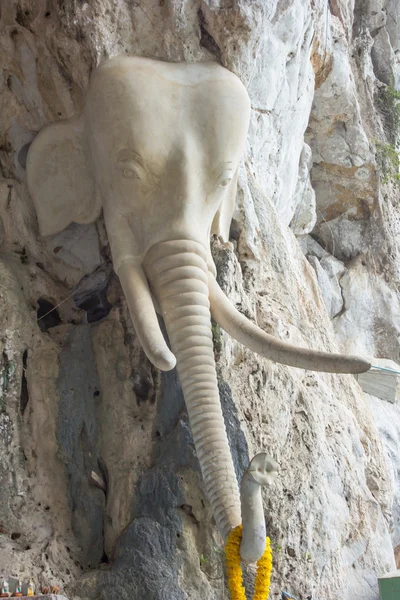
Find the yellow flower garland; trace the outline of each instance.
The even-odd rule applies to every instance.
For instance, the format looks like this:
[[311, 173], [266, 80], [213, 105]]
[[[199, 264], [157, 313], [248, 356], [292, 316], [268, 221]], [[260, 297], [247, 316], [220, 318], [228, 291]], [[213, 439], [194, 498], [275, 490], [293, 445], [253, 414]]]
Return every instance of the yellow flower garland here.
[[[240, 525], [232, 530], [229, 535], [226, 542], [225, 549], [228, 584], [231, 596], [231, 600], [246, 600], [245, 588], [243, 587], [241, 561], [240, 560], [240, 546], [242, 535], [242, 526]], [[267, 536], [266, 541], [266, 547], [263, 555], [257, 563], [257, 570], [255, 582], [253, 600], [267, 600], [269, 593], [272, 568], [272, 553], [270, 545], [270, 540]]]

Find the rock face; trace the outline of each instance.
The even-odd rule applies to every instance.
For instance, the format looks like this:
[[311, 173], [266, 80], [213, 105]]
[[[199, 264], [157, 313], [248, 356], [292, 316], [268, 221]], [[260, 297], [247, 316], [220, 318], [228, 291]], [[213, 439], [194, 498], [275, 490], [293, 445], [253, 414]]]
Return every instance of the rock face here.
[[[227, 597], [221, 545], [204, 493], [177, 373], [160, 374], [146, 359], [137, 340], [116, 275], [111, 272], [110, 255], [102, 219], [90, 226], [73, 225], [60, 235], [41, 240], [25, 180], [26, 147], [45, 124], [71, 116], [81, 110], [90, 74], [103, 59], [123, 53], [177, 61], [216, 60], [239, 75], [252, 100], [252, 117], [229, 244], [212, 240], [220, 284], [238, 308], [270, 333], [295, 344], [333, 351], [338, 348], [399, 362], [399, 188], [393, 170], [397, 100], [394, 90], [399, 86], [400, 10], [396, 0], [362, 1], [326, 0], [261, 0], [248, 3], [237, 0], [56, 2], [13, 0], [1, 6], [0, 192], [0, 572], [63, 587], [70, 599], [103, 598], [220, 600]], [[398, 406], [367, 399], [353, 377], [308, 373], [262, 360], [213, 327], [222, 406], [238, 477], [255, 452], [264, 450], [275, 458], [283, 471], [271, 496], [265, 498], [267, 526], [275, 555], [271, 597], [278, 599], [283, 588], [302, 600], [377, 599], [377, 576], [395, 569], [393, 547], [400, 543], [397, 529], [399, 498], [395, 459], [399, 425]], [[105, 491], [93, 485], [92, 472], [104, 483]]]
[[396, 490], [393, 500], [392, 511], [392, 526], [390, 530], [393, 544], [396, 549], [400, 543], [400, 529], [399, 525], [400, 509], [400, 489], [399, 466], [398, 460], [400, 439], [399, 424], [400, 408], [398, 404], [393, 404], [383, 401], [376, 397], [372, 396], [367, 396], [379, 431], [381, 435], [386, 450], [390, 475], [394, 489]]

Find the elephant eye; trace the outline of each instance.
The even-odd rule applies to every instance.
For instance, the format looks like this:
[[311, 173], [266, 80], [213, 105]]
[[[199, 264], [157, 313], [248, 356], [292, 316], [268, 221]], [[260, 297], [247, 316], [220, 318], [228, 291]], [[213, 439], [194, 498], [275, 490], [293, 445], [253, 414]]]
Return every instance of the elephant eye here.
[[132, 178], [138, 179], [140, 178], [138, 174], [134, 169], [127, 167], [126, 166], [123, 170], [123, 176], [126, 178], [134, 179]]
[[231, 171], [226, 171], [219, 176], [217, 182], [218, 187], [222, 187], [224, 188], [228, 186], [232, 180], [233, 175]]

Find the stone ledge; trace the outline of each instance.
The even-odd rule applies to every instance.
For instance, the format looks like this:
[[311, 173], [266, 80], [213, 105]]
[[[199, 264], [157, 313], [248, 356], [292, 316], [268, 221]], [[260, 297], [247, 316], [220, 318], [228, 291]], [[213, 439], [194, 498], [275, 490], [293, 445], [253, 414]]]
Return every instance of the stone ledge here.
[[44, 600], [68, 600], [67, 596], [55, 594], [40, 594], [36, 595], [36, 594], [33, 596], [10, 596], [10, 598], [18, 598], [18, 600], [33, 600], [37, 599]]
[[389, 369], [386, 371], [372, 370], [356, 375], [356, 378], [363, 391], [371, 395], [391, 403], [400, 403], [400, 376], [394, 371], [400, 371], [400, 366], [396, 363], [388, 359], [381, 359], [373, 358], [372, 363], [378, 366]]

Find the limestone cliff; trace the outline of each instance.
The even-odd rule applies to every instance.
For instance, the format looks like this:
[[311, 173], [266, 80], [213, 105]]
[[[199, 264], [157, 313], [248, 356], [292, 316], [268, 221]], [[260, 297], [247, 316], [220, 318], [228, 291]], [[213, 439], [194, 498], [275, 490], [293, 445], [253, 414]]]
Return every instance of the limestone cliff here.
[[[331, 351], [339, 349], [399, 361], [400, 310], [399, 289], [400, 224], [397, 143], [400, 120], [395, 89], [400, 89], [400, 7], [395, 0], [7, 0], [0, 5], [0, 176], [0, 573], [63, 585], [70, 599], [125, 598], [148, 600], [215, 600], [228, 597], [224, 580], [221, 544], [205, 497], [178, 379], [174, 372], [162, 375], [148, 363], [138, 343], [118, 281], [111, 268], [109, 248], [102, 220], [87, 226], [74, 225], [53, 238], [41, 239], [25, 179], [26, 147], [45, 124], [74, 115], [81, 109], [91, 72], [105, 58], [123, 53], [177, 61], [217, 61], [238, 75], [247, 88], [252, 102], [252, 120], [240, 177], [236, 211], [229, 244], [212, 241], [219, 282], [236, 306], [268, 332], [297, 344]], [[377, 599], [377, 575], [394, 569], [393, 546], [400, 542], [392, 517], [399, 514], [398, 470], [390, 465], [381, 436], [391, 430], [391, 459], [395, 466], [400, 417], [398, 411], [364, 395], [354, 377], [318, 374], [278, 365], [255, 356], [214, 327], [214, 335], [221, 399], [238, 476], [256, 451], [265, 450], [277, 460], [282, 472], [271, 496], [265, 498], [266, 520], [274, 551], [273, 600], [283, 588], [302, 600]], [[105, 491], [93, 484], [92, 472], [104, 481]]]

